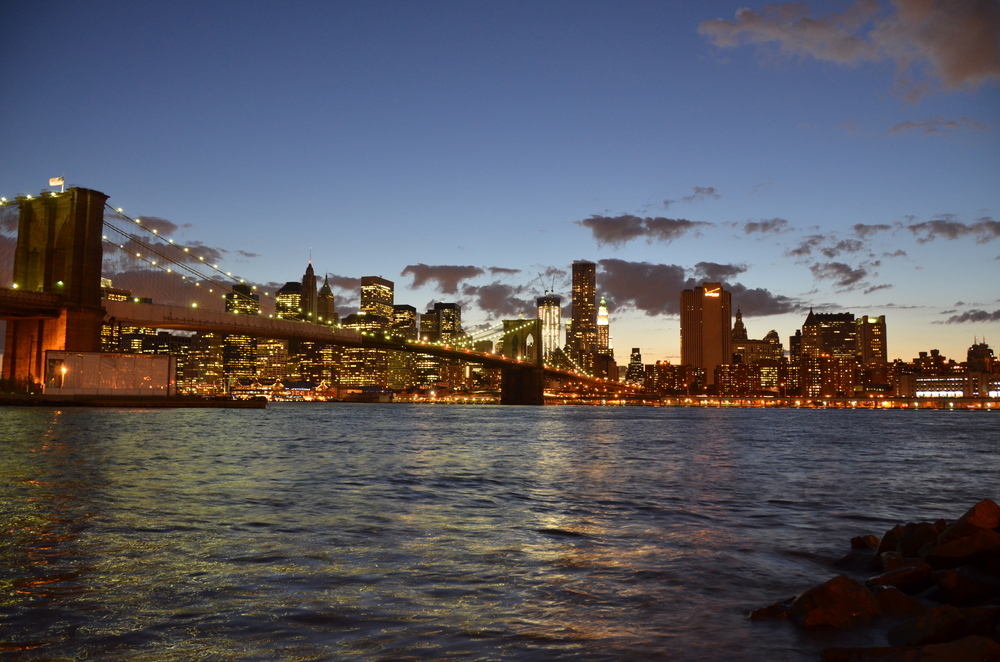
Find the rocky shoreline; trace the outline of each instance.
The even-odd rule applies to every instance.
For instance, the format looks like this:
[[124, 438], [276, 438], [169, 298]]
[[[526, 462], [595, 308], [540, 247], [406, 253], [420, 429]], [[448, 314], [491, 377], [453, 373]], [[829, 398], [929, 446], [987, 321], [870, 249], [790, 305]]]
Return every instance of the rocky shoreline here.
[[951, 524], [944, 520], [897, 525], [882, 536], [866, 535], [851, 539], [852, 552], [835, 563], [846, 573], [870, 576], [862, 582], [843, 574], [798, 595], [748, 613], [748, 620], [788, 619], [801, 628], [886, 627], [887, 646], [861, 648], [833, 647], [822, 651], [823, 662], [931, 662], [1000, 661], [1000, 507], [992, 500], [982, 500]]

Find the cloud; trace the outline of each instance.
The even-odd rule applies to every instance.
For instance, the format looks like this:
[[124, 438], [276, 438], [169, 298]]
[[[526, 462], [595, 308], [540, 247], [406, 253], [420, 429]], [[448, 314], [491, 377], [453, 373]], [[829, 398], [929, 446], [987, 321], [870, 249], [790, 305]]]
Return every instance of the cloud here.
[[899, 123], [888, 129], [887, 134], [903, 133], [910, 131], [917, 131], [926, 135], [942, 134], [965, 128], [976, 130], [988, 130], [989, 126], [962, 116], [957, 120], [946, 120], [938, 116], [927, 120], [919, 121], [905, 121]]
[[493, 318], [513, 318], [523, 313], [527, 316], [536, 317], [536, 307], [533, 298], [522, 298], [518, 296], [525, 292], [525, 286], [513, 286], [496, 281], [490, 284], [481, 286], [464, 285], [462, 289], [463, 296], [472, 298], [476, 306]]
[[1000, 30], [1000, 6], [993, 0], [894, 0], [891, 10], [885, 14], [876, 0], [857, 0], [843, 11], [818, 17], [811, 16], [809, 5], [803, 2], [768, 4], [760, 10], [738, 9], [733, 21], [718, 19], [703, 21], [697, 30], [719, 48], [734, 48], [745, 44], [774, 46], [783, 52], [843, 65], [888, 61], [896, 65], [896, 90], [913, 102], [930, 89], [932, 81], [951, 89], [974, 88], [1000, 80], [1000, 51], [997, 47], [997, 35]]
[[359, 293], [361, 285], [361, 278], [342, 276], [334, 274], [329, 274], [325, 276], [331, 287], [350, 292]]
[[869, 294], [881, 290], [890, 289], [894, 286], [890, 284], [880, 284], [882, 285], [877, 285], [869, 287], [864, 290], [864, 294]]
[[648, 217], [642, 218], [632, 215], [623, 215], [615, 217], [593, 215], [587, 219], [576, 221], [577, 224], [590, 229], [599, 244], [622, 245], [635, 238], [646, 237], [648, 241], [659, 240], [668, 243], [702, 226], [711, 226], [711, 223], [681, 219], [673, 219], [661, 217]]
[[402, 270], [401, 276], [413, 275], [413, 281], [409, 287], [412, 289], [416, 289], [430, 282], [436, 282], [439, 292], [446, 294], [456, 294], [458, 290], [458, 285], [461, 281], [479, 276], [485, 273], [483, 269], [473, 266], [439, 265], [432, 266], [421, 263], [414, 265], [409, 265]]
[[838, 242], [834, 245], [820, 248], [820, 251], [827, 257], [832, 259], [841, 253], [855, 253], [864, 249], [864, 243], [858, 240], [852, 239], [846, 239]]
[[746, 234], [757, 233], [778, 233], [786, 231], [789, 227], [788, 221], [780, 218], [774, 218], [770, 219], [757, 221], [750, 221], [744, 224], [744, 231]]
[[806, 306], [800, 301], [781, 295], [772, 294], [769, 290], [762, 288], [748, 288], [739, 283], [727, 285], [727, 289], [731, 292], [733, 306], [738, 306], [743, 314], [748, 317], [756, 317], [797, 312], [805, 310]]
[[[170, 236], [180, 229], [180, 226], [168, 220], [157, 217], [150, 216], [140, 217], [141, 225], [149, 230], [155, 230], [159, 236]], [[117, 214], [115, 218], [122, 219]]]
[[488, 270], [490, 274], [494, 276], [499, 275], [514, 275], [522, 272], [520, 269], [513, 268], [495, 267], [489, 267]]
[[828, 262], [826, 263], [816, 263], [810, 266], [810, 270], [815, 278], [823, 280], [832, 280], [840, 288], [850, 289], [861, 283], [868, 275], [867, 271], [862, 267], [854, 268], [842, 262]]
[[786, 255], [796, 257], [800, 257], [807, 256], [812, 254], [813, 249], [818, 248], [827, 238], [822, 235], [810, 235], [803, 239], [799, 246], [793, 249], [786, 251]]
[[[704, 199], [720, 199], [721, 195], [717, 191], [715, 187], [705, 187], [695, 186], [691, 195], [682, 197], [681, 202], [690, 203]], [[665, 209], [678, 201], [666, 199], [662, 202]]]
[[973, 323], [984, 322], [996, 322], [1000, 321], [1000, 309], [990, 312], [978, 309], [974, 309], [958, 315], [954, 315], [948, 318], [945, 323], [949, 324], [975, 322]]
[[852, 230], [863, 240], [880, 232], [888, 231], [893, 229], [893, 225], [883, 224], [865, 224], [859, 223], [852, 226]]
[[710, 282], [719, 282], [727, 280], [747, 270], [747, 265], [741, 265], [721, 264], [710, 262], [700, 262], [695, 265], [693, 276], [697, 279]]
[[1000, 222], [988, 217], [983, 217], [971, 224], [967, 224], [954, 220], [955, 216], [951, 214], [943, 214], [932, 220], [911, 224], [906, 226], [917, 238], [918, 243], [925, 243], [940, 238], [953, 240], [968, 236], [976, 236], [976, 243], [986, 243], [1000, 236]]
[[656, 264], [645, 262], [632, 262], [615, 259], [599, 260], [601, 270], [598, 275], [598, 284], [602, 293], [606, 294], [616, 307], [623, 308], [629, 307], [643, 312], [649, 316], [664, 314], [673, 315], [679, 312], [680, 292], [687, 287], [693, 286], [693, 281], [689, 282], [685, 278], [686, 270], [679, 265]]

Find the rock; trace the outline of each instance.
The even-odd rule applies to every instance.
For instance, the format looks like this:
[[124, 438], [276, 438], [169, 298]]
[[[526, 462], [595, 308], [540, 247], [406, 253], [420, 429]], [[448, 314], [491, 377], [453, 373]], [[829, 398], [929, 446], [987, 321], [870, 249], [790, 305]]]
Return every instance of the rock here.
[[995, 662], [1000, 659], [1000, 643], [990, 638], [979, 636], [969, 636], [951, 642], [921, 646], [858, 648], [831, 648], [823, 651], [821, 659], [826, 662]]
[[951, 568], [983, 559], [990, 556], [1000, 555], [1000, 533], [995, 530], [975, 527], [969, 535], [936, 544], [929, 548], [925, 554], [925, 560], [938, 568]]
[[887, 572], [925, 563], [925, 562], [918, 558], [904, 558], [897, 552], [887, 552], [882, 555], [882, 561], [883, 571]]
[[938, 570], [931, 573], [931, 578], [943, 600], [954, 605], [970, 604], [985, 600], [990, 597], [1000, 597], [1000, 582], [992, 577], [980, 574], [969, 568], [962, 567], [955, 570]]
[[859, 536], [852, 538], [850, 542], [852, 549], [877, 549], [881, 542], [879, 538], [873, 535], [865, 535], [863, 536]]
[[873, 594], [858, 582], [844, 576], [837, 576], [821, 585], [810, 589], [795, 599], [788, 610], [789, 614], [799, 625], [808, 627], [817, 626], [841, 627], [871, 622], [881, 614], [881, 609]]
[[897, 552], [899, 541], [903, 534], [904, 528], [902, 525], [897, 525], [884, 534], [878, 547], [876, 554], [879, 556], [886, 552]]
[[972, 635], [992, 636], [996, 634], [998, 608], [972, 608], [960, 609], [950, 605], [943, 605], [931, 609], [890, 629], [888, 633], [888, 642], [894, 646], [921, 645], [946, 642]]
[[781, 618], [785, 618], [789, 616], [789, 608], [796, 598], [794, 597], [773, 604], [766, 607], [754, 610], [748, 613], [747, 619], [751, 621], [766, 620], [772, 620]]
[[930, 585], [930, 576], [933, 569], [927, 562], [917, 561], [865, 580], [866, 586], [871, 587], [876, 585], [893, 586], [902, 590], [920, 590]]
[[955, 524], [963, 523], [986, 529], [994, 529], [1000, 526], [1000, 505], [989, 499], [981, 501], [968, 510]]
[[889, 616], [911, 616], [925, 612], [929, 608], [917, 599], [905, 594], [896, 587], [878, 585], [872, 587], [871, 591], [877, 600], [884, 615]]
[[904, 526], [896, 549], [904, 558], [915, 558], [919, 557], [920, 550], [929, 544], [937, 542], [938, 538], [947, 528], [947, 523], [944, 519], [933, 523], [924, 522], [918, 523], [909, 523]]
[[876, 558], [872, 550], [867, 550], [863, 551], [853, 551], [841, 557], [833, 562], [833, 566], [839, 569], [860, 572], [866, 571], [872, 569], [873, 562]]

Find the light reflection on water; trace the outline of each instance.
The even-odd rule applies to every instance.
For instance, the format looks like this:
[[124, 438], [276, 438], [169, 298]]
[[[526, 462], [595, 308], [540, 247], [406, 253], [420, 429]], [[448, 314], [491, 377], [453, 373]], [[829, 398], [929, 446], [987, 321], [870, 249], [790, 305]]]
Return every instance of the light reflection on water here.
[[[992, 490], [999, 463], [993, 415], [980, 413], [609, 408], [446, 407], [288, 404], [263, 410], [40, 410], [10, 408], [0, 411], [0, 649], [21, 659], [265, 660], [274, 659], [813, 659], [829, 635], [796, 633], [784, 624], [748, 624], [744, 612], [793, 594], [834, 574], [828, 562], [847, 551], [850, 536], [881, 532], [902, 521], [955, 517]], [[881, 644], [855, 632], [856, 643]]]

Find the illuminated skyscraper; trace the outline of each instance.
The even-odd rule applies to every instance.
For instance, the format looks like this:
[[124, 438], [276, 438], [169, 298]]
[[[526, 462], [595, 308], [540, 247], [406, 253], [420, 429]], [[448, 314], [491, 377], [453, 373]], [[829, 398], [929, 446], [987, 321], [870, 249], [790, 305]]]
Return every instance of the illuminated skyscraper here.
[[574, 358], [584, 370], [590, 371], [593, 366], [593, 356], [597, 346], [596, 264], [588, 261], [575, 261], [572, 266], [572, 295], [571, 324], [567, 332], [567, 343]]
[[714, 374], [716, 366], [730, 363], [732, 359], [732, 333], [731, 294], [723, 289], [721, 283], [704, 283], [702, 287], [681, 291], [681, 302], [680, 330], [681, 334], [681, 363], [704, 370], [706, 384], [715, 384]]
[[632, 348], [630, 359], [625, 377], [626, 382], [634, 384], [642, 384], [644, 380], [644, 368], [640, 348]]
[[598, 308], [596, 324], [597, 332], [597, 353], [607, 355], [612, 354], [609, 319], [609, 313], [606, 301], [602, 296]]
[[370, 316], [377, 316], [383, 319], [383, 327], [388, 326], [393, 318], [394, 282], [375, 276], [364, 276], [361, 280], [360, 312]]
[[301, 283], [290, 281], [277, 291], [275, 298], [276, 304], [276, 316], [280, 318], [303, 321], [304, 317], [302, 305], [302, 287]]
[[857, 370], [857, 325], [853, 313], [815, 313], [811, 310], [802, 328], [799, 384], [805, 396], [853, 396]]
[[860, 365], [887, 364], [888, 358], [886, 339], [886, 330], [885, 315], [877, 317], [863, 316], [855, 320], [856, 326], [857, 358]]
[[[253, 377], [256, 373], [256, 361], [257, 339], [253, 336], [234, 334], [225, 334], [223, 341], [223, 366], [227, 379], [231, 379], [243, 377]], [[231, 292], [226, 294], [226, 311], [230, 313], [257, 316], [259, 309], [259, 295], [255, 294], [249, 286], [241, 283], [234, 285]]]
[[536, 300], [538, 317], [541, 321], [541, 328], [543, 356], [547, 357], [561, 347], [561, 297], [553, 294], [547, 294]]

